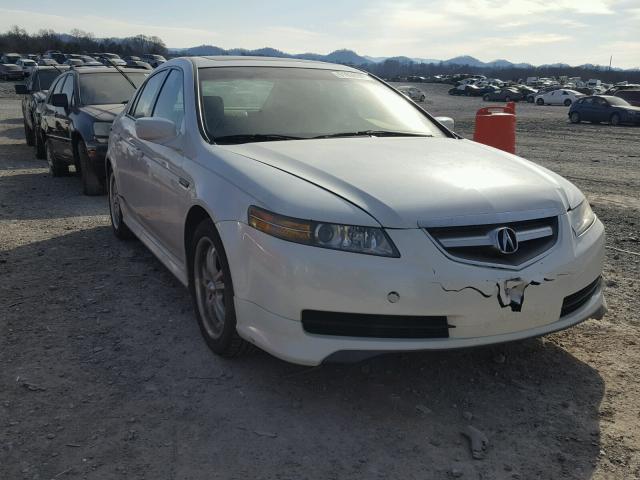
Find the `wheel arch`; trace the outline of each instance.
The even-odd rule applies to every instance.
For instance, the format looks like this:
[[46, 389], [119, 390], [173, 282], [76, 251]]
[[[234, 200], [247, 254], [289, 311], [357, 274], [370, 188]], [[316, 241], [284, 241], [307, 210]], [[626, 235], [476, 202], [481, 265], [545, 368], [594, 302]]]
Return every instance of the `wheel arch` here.
[[212, 222], [215, 230], [217, 231], [213, 217], [201, 204], [195, 204], [189, 209], [184, 223], [183, 236], [185, 259], [189, 278], [191, 278], [191, 274], [192, 266], [191, 257], [193, 253], [191, 250], [191, 239], [196, 229], [201, 222], [208, 219]]

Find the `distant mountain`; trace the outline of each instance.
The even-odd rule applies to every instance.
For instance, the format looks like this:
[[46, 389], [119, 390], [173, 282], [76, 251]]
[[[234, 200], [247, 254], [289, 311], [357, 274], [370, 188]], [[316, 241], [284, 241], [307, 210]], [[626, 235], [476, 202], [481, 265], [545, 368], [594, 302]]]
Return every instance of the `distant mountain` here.
[[[240, 48], [226, 49], [210, 45], [202, 45], [194, 47], [181, 49], [168, 49], [171, 55], [201, 56], [215, 55], [260, 56], [265, 56], [287, 58], [294, 58], [360, 66], [380, 64], [386, 61], [394, 61], [406, 66], [412, 63], [421, 64], [434, 64], [466, 66], [473, 68], [488, 68], [501, 69], [512, 68], [529, 69], [537, 67], [528, 63], [516, 63], [503, 59], [498, 59], [488, 62], [484, 62], [472, 56], [467, 55], [459, 56], [444, 60], [410, 57], [404, 56], [384, 57], [362, 56], [351, 50], [345, 49], [337, 50], [325, 55], [310, 52], [298, 54], [292, 54], [268, 47], [253, 50]], [[567, 63], [556, 63], [538, 66], [542, 68], [571, 68]], [[609, 67], [587, 64], [579, 67], [594, 70], [608, 70]], [[614, 68], [611, 70], [622, 71], [625, 69]], [[638, 71], [637, 67], [628, 71]]]

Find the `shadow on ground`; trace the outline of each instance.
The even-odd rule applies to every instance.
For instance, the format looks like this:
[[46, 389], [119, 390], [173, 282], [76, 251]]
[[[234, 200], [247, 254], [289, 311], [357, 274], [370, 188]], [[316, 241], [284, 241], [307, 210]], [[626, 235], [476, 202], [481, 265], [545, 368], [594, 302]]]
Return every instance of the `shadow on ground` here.
[[[0, 478], [51, 478], [68, 469], [68, 474], [93, 478], [446, 478], [459, 474], [464, 478], [590, 478], [599, 450], [598, 411], [605, 385], [597, 372], [552, 343], [536, 339], [492, 348], [432, 353], [392, 354], [349, 365], [332, 364], [314, 368], [291, 365], [260, 352], [232, 361], [212, 355], [201, 340], [187, 292], [138, 241], [118, 242], [107, 227], [97, 227], [60, 236], [0, 253], [0, 306], [5, 316], [1, 344], [4, 414], [12, 422], [1, 436]], [[467, 440], [460, 434], [470, 423], [487, 435], [490, 443], [485, 460], [472, 460]]]

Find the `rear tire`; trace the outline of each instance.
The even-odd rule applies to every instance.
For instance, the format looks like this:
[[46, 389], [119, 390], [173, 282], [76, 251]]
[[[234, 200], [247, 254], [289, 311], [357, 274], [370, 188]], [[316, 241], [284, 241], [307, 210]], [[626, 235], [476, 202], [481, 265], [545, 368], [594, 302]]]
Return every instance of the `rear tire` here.
[[60, 163], [60, 161], [55, 158], [55, 154], [51, 140], [47, 139], [46, 144], [46, 157], [49, 167], [50, 174], [54, 177], [59, 177], [68, 175], [69, 172], [68, 165]]
[[571, 106], [572, 102], [570, 99], [567, 99], [563, 102], [564, 106]]
[[491, 100], [490, 99], [489, 95], [484, 95], [483, 97], [483, 101], [487, 102]]
[[91, 164], [87, 151], [86, 146], [82, 140], [79, 140], [77, 146], [77, 152], [80, 168], [81, 180], [84, 194], [90, 196], [101, 195], [105, 193], [105, 187], [103, 181], [98, 176]]
[[581, 119], [580, 118], [580, 114], [577, 112], [572, 112], [569, 118], [570, 118], [571, 123], [577, 124], [580, 123]]
[[206, 218], [197, 226], [190, 242], [188, 258], [190, 269], [189, 287], [192, 297], [197, 320], [202, 334], [208, 346], [214, 353], [226, 357], [235, 357], [246, 353], [252, 349], [252, 345], [239, 336], [236, 329], [236, 319], [233, 286], [226, 256], [222, 243], [212, 221]]
[[540, 98], [536, 100], [536, 104], [540, 106], [544, 105], [545, 102], [544, 101], [542, 98]]
[[620, 119], [621, 121], [620, 115], [617, 113], [615, 113], [611, 115], [610, 120], [610, 124], [613, 126], [618, 126], [620, 123]]
[[25, 135], [25, 139], [28, 146], [33, 146], [34, 144], [34, 130], [27, 126], [26, 120], [23, 120]]
[[114, 233], [117, 238], [121, 240], [125, 240], [133, 238], [133, 234], [124, 221], [121, 208], [119, 193], [114, 172], [110, 169], [107, 181], [109, 202], [109, 208], [112, 227]]
[[511, 101], [511, 97], [510, 96], [506, 96], [505, 99], [506, 102], [510, 102]]
[[34, 139], [35, 157], [38, 159], [46, 159], [46, 146], [39, 128], [36, 128], [34, 135]]

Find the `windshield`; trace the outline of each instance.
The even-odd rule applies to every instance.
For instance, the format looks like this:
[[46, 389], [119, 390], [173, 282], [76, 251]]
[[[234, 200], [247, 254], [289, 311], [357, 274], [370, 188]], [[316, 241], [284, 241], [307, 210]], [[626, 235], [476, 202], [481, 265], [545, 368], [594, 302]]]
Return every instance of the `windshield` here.
[[[99, 105], [125, 103], [130, 99], [136, 89], [118, 71], [106, 73], [95, 73], [80, 75], [80, 99], [82, 105]], [[148, 74], [139, 72], [126, 74], [138, 88], [143, 82]]]
[[608, 102], [612, 105], [619, 106], [631, 106], [628, 102], [621, 98], [617, 97], [609, 97], [607, 98]]
[[61, 72], [53, 70], [41, 70], [37, 72], [37, 90], [48, 90], [51, 85], [53, 80], [59, 76]]
[[275, 136], [301, 138], [345, 135], [351, 133], [364, 134], [378, 132], [388, 135], [398, 135], [445, 136], [433, 122], [403, 96], [366, 74], [358, 72], [300, 68], [266, 67], [218, 67], [199, 69], [200, 91], [205, 128], [209, 136], [218, 143], [224, 143], [223, 137], [236, 137], [233, 142], [254, 141], [256, 136]]

